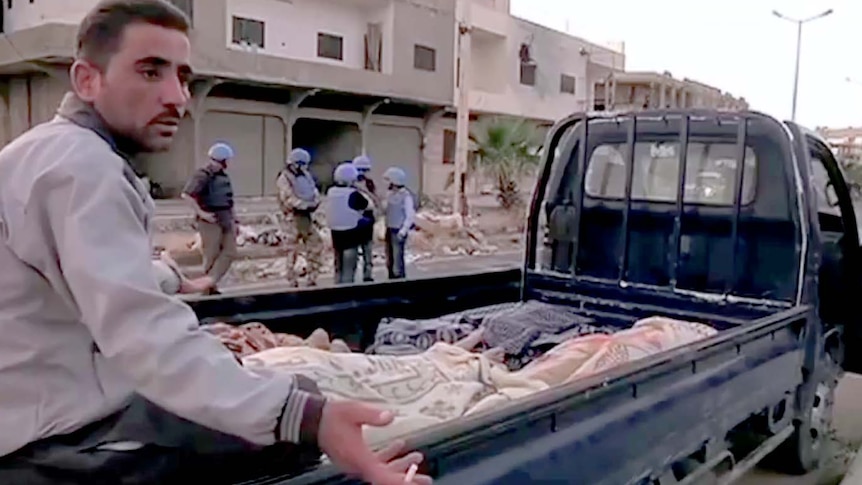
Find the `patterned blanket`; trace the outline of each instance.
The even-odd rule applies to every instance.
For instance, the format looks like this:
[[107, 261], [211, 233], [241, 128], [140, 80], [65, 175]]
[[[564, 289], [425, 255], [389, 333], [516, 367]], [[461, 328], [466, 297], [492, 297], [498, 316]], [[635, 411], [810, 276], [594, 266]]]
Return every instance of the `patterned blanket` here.
[[409, 355], [421, 353], [437, 343], [455, 343], [477, 329], [483, 329], [482, 349], [503, 349], [507, 366], [512, 370], [519, 369], [555, 345], [573, 338], [597, 333], [608, 334], [615, 332], [614, 328], [595, 325], [594, 319], [579, 315], [573, 308], [536, 301], [495, 305], [427, 320], [384, 319], [378, 327], [373, 345], [366, 352], [370, 354], [381, 355]]
[[659, 317], [654, 317], [637, 322], [631, 329], [611, 335], [592, 335], [573, 339], [556, 346], [543, 356], [519, 371], [513, 372], [482, 354], [473, 353], [460, 347], [439, 342], [423, 353], [403, 356], [387, 356], [359, 354], [337, 354], [309, 347], [288, 347], [272, 349], [246, 357], [243, 361], [246, 367], [263, 371], [281, 371], [302, 374], [314, 380], [326, 396], [332, 399], [358, 400], [393, 411], [396, 415], [395, 423], [384, 428], [370, 428], [366, 430], [367, 440], [376, 444], [431, 426], [447, 422], [465, 415], [497, 410], [508, 403], [554, 386], [560, 385], [715, 335], [716, 331], [709, 326]]
[[301, 374], [315, 381], [323, 394], [331, 399], [360, 401], [394, 411], [396, 421], [384, 428], [367, 428], [365, 432], [368, 442], [375, 444], [421, 429], [450, 421], [464, 415], [473, 406], [489, 395], [500, 393], [516, 398], [547, 388], [544, 383], [511, 375], [503, 366], [492, 362], [486, 357], [449, 344], [439, 343], [422, 354], [403, 356], [375, 356], [357, 353], [351, 354], [336, 354], [307, 347], [279, 348], [265, 351], [243, 359], [243, 365], [248, 368]]

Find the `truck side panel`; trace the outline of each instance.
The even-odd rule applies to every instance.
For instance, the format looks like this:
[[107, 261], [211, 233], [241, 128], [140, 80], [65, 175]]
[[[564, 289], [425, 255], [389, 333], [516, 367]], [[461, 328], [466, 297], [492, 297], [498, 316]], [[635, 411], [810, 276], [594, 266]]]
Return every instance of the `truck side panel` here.
[[[634, 384], [619, 387], [592, 398], [589, 406], [580, 406], [554, 414], [553, 419], [535, 423], [530, 427], [532, 436], [509, 436], [482, 460], [453, 474], [446, 471], [470, 461], [465, 456], [440, 458], [436, 464], [442, 475], [435, 483], [483, 483], [506, 484], [566, 482], [616, 485], [659, 476], [673, 463], [708, 445], [708, 449], [722, 450], [725, 443], [710, 440], [721, 440], [743, 420], [776, 405], [776, 396], [792, 397], [794, 389], [802, 383], [801, 363], [802, 351], [797, 328], [790, 321], [772, 325], [766, 333], [715, 350], [679, 356], [671, 369]], [[543, 424], [552, 429], [536, 429]]]
[[187, 300], [202, 323], [223, 322], [233, 324], [241, 324], [255, 321], [264, 323], [270, 330], [306, 336], [318, 328], [324, 328], [332, 335], [344, 339], [356, 348], [363, 349], [372, 342], [378, 324], [383, 317], [427, 318], [493, 304], [517, 301], [521, 294], [522, 273], [517, 268], [476, 274], [401, 281], [368, 285], [357, 285], [301, 291], [277, 291], [255, 294], [218, 297], [191, 298]]
[[[800, 337], [810, 315], [807, 307], [798, 307], [722, 333], [715, 338], [624, 366], [601, 376], [590, 378], [512, 404], [496, 412], [470, 417], [420, 433], [409, 445], [424, 452], [436, 483], [517, 484], [543, 481], [616, 485], [665, 473], [669, 465], [708, 446], [709, 454], [722, 451], [728, 434], [749, 418], [775, 408], [784, 398], [791, 400], [795, 389], [803, 382], [801, 367], [805, 343]], [[328, 466], [284, 483], [353, 483]], [[790, 427], [793, 414], [788, 403], [785, 413], [776, 413], [771, 429]]]

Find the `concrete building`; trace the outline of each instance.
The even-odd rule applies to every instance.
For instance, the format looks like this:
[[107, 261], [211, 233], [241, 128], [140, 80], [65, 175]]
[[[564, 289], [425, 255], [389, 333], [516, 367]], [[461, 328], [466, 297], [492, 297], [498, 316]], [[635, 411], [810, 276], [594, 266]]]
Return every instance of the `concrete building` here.
[[[272, 195], [276, 176], [290, 147], [303, 145], [315, 154], [314, 170], [323, 183], [329, 182], [332, 166], [365, 151], [377, 160], [378, 176], [387, 166], [398, 164], [406, 168], [414, 186], [422, 186], [427, 132], [432, 115], [453, 104], [455, 0], [171, 0], [193, 18], [193, 64], [197, 75], [192, 87], [193, 103], [171, 152], [139, 161], [142, 169], [170, 195], [175, 195], [196, 165], [200, 164], [207, 145], [217, 140], [228, 140], [238, 151], [238, 160], [231, 169], [238, 196]], [[2, 34], [0, 45], [0, 140], [4, 144], [30, 127], [50, 118], [68, 85], [68, 67], [72, 58], [76, 24], [98, 0], [7, 0], [2, 3]]]
[[835, 153], [839, 158], [856, 160], [857, 161], [862, 161], [862, 127], [832, 128], [822, 127], [817, 130], [831, 145]]
[[627, 72], [613, 71], [593, 80], [595, 93], [593, 110], [600, 111], [608, 110], [617, 111], [627, 111], [644, 109], [671, 108], [713, 108], [733, 110], [743, 110], [749, 107], [744, 98], [737, 98], [714, 87], [685, 78], [681, 80], [675, 78], [668, 72], [661, 73], [653, 72]]
[[[597, 44], [512, 16], [509, 0], [460, 0], [456, 15], [459, 25], [469, 27], [464, 35], [469, 37], [468, 61], [471, 67], [469, 75], [469, 106], [472, 119], [488, 116], [502, 115], [529, 119], [547, 128], [561, 118], [576, 112], [589, 110], [593, 103], [595, 79], [603, 79], [608, 73], [625, 68], [625, 57], [622, 44], [612, 47]], [[432, 125], [428, 142], [431, 150], [425, 172], [427, 176], [426, 188], [429, 193], [442, 193], [447, 180], [454, 171], [456, 136], [455, 110], [437, 116]], [[456, 84], [452, 104], [457, 106], [460, 87]], [[476, 190], [483, 184], [475, 180], [469, 189]], [[456, 79], [461, 61], [456, 51]], [[461, 37], [456, 30], [455, 50]]]
[[[497, 114], [531, 119], [544, 127], [575, 111], [651, 106], [744, 106], [744, 101], [690, 80], [677, 80], [664, 73], [625, 73], [624, 45], [603, 46], [511, 16], [507, 0], [170, 0], [193, 19], [193, 63], [196, 73], [191, 107], [171, 152], [136, 160], [139, 167], [170, 196], [175, 196], [213, 141], [227, 140], [237, 149], [238, 159], [230, 169], [239, 196], [272, 196], [275, 177], [291, 147], [307, 147], [316, 157], [312, 167], [322, 184], [328, 184], [333, 166], [364, 151], [376, 160], [376, 175], [395, 163], [407, 169], [411, 185], [429, 195], [445, 194], [447, 178], [454, 172], [458, 58], [461, 26], [469, 26], [469, 103], [472, 119]], [[67, 87], [77, 23], [98, 0], [6, 0], [2, 2], [0, 46], [0, 145], [5, 143], [32, 126], [50, 118]]]
[[574, 112], [588, 110], [593, 94], [592, 81], [604, 73], [624, 69], [625, 65], [624, 53], [510, 15], [508, 0], [471, 0], [468, 23], [472, 26], [471, 51], [472, 79], [470, 96], [471, 112], [502, 114], [553, 122]]

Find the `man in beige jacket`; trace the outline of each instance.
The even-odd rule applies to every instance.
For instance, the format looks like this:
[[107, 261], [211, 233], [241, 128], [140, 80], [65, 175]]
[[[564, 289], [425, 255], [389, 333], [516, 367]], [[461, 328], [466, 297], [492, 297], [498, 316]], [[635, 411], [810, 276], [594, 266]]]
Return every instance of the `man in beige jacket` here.
[[163, 0], [104, 0], [84, 17], [79, 29], [76, 58], [70, 72], [73, 92], [67, 95], [53, 120], [33, 128], [0, 150], [0, 483], [173, 483], [181, 477], [194, 477], [193, 483], [222, 483], [249, 473], [273, 473], [325, 453], [335, 465], [370, 482], [386, 485], [403, 483], [406, 468], [422, 458], [415, 454], [393, 461], [394, 449], [376, 456], [362, 440], [362, 425], [388, 425], [392, 415], [357, 403], [325, 401], [310, 380], [297, 375], [271, 375], [245, 370], [218, 341], [200, 330], [195, 314], [183, 302], [161, 292], [152, 264], [149, 231], [154, 209], [153, 201], [131, 169], [127, 156], [168, 150], [189, 102], [190, 62], [189, 22], [183, 13]]

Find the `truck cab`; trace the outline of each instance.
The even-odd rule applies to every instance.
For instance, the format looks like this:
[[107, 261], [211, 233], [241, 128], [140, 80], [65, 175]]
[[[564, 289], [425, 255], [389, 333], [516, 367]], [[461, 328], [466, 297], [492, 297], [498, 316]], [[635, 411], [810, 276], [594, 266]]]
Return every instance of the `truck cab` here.
[[[586, 318], [625, 329], [643, 318], [656, 315], [706, 324], [718, 331], [715, 336], [562, 385], [501, 407], [417, 432], [407, 438], [410, 445], [426, 454], [426, 470], [441, 484], [517, 484], [535, 482], [668, 485], [714, 479], [730, 483], [764, 460], [789, 473], [803, 473], [817, 467], [830, 421], [835, 386], [843, 370], [862, 371], [858, 356], [859, 335], [848, 306], [860, 287], [858, 225], [845, 178], [826, 142], [810, 130], [757, 113], [704, 110], [664, 110], [632, 113], [576, 114], [559, 122], [547, 136], [544, 164], [532, 197], [522, 269], [488, 273], [297, 292], [273, 292], [189, 301], [202, 321], [261, 322], [275, 330], [305, 335], [320, 325], [362, 350], [369, 345], [381, 317], [426, 318], [498, 303], [536, 300], [570, 307]], [[353, 483], [331, 467], [323, 466], [303, 473], [266, 479], [260, 483]]]
[[[793, 123], [769, 124], [775, 133], [765, 133], [767, 116], [749, 112], [746, 126], [717, 112], [659, 112], [594, 119], [595, 131], [587, 136], [589, 158], [558, 172], [545, 170], [537, 188], [531, 223], [528, 272], [568, 274], [575, 278], [617, 281], [620, 287], [635, 287], [697, 295], [710, 301], [747, 301], [781, 305], [815, 304], [825, 326], [841, 331], [849, 349], [859, 345], [848, 302], [860, 288], [858, 221], [846, 179], [827, 142], [814, 132]], [[559, 145], [572, 135], [583, 118], [577, 116], [558, 125], [548, 137], [560, 157]], [[862, 370], [853, 351], [842, 362], [852, 373]], [[780, 131], [790, 143], [783, 148], [778, 143]], [[628, 139], [637, 135], [633, 149], [627, 151]], [[579, 167], [583, 167], [581, 180], [573, 180]], [[654, 131], [645, 141], [643, 132]]]

